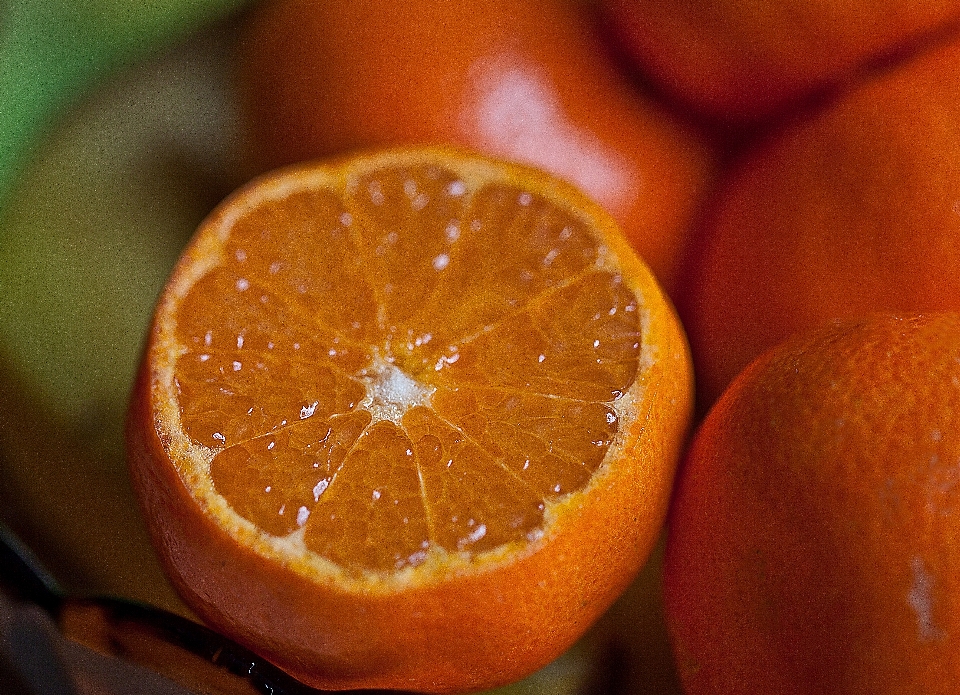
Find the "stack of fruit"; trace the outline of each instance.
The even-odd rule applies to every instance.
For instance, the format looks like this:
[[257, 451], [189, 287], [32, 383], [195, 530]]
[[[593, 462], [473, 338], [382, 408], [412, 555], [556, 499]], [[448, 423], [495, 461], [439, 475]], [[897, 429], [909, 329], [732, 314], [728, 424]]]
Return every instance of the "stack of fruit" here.
[[[195, 615], [313, 686], [452, 692], [525, 684], [532, 690], [718, 693], [955, 693], [960, 687], [960, 579], [960, 279], [960, 6], [945, 0], [696, 0], [546, 0], [539, 2], [416, 0], [259, 0], [219, 30], [230, 38], [236, 112], [216, 122], [240, 133], [217, 158], [220, 192], [237, 178], [250, 181], [210, 212], [178, 257], [148, 326], [144, 298], [136, 332], [147, 337], [125, 425], [132, 484], [163, 568], [189, 609], [157, 587], [149, 598]], [[143, 566], [145, 551], [139, 537], [124, 551]], [[3, 474], [26, 489], [45, 489], [22, 474]]]

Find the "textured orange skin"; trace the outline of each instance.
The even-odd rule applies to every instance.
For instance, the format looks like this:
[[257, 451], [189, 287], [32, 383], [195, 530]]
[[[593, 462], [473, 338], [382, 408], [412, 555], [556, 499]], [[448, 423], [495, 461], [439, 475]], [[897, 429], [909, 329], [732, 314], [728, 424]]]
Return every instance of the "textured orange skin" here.
[[691, 257], [689, 277], [677, 302], [692, 344], [697, 371], [699, 404], [708, 407], [738, 372], [760, 353], [792, 334], [835, 318], [856, 316], [875, 311], [960, 310], [960, 198], [956, 186], [960, 168], [960, 41], [910, 62], [860, 87], [813, 119], [793, 124], [751, 153], [730, 174]]
[[602, 0], [603, 7], [625, 51], [665, 89], [703, 113], [729, 121], [758, 121], [795, 106], [816, 92], [848, 82], [871, 64], [910, 50], [942, 32], [957, 30], [960, 8], [951, 0], [747, 0]]
[[700, 427], [683, 465], [670, 518], [665, 563], [666, 610], [682, 679], [688, 695], [777, 693], [781, 695], [955, 693], [960, 675], [960, 488], [956, 469], [960, 445], [960, 315], [946, 314], [917, 319], [872, 318], [799, 336], [758, 359], [735, 381]]
[[[486, 689], [518, 680], [560, 656], [613, 603], [643, 566], [657, 541], [668, 506], [676, 464], [686, 440], [693, 403], [693, 378], [687, 341], [671, 304], [636, 257], [629, 261], [619, 249], [625, 275], [636, 282], [646, 315], [644, 343], [655, 346], [654, 359], [637, 375], [644, 389], [635, 421], [624, 436], [625, 448], [590, 489], [560, 516], [537, 551], [505, 563], [390, 594], [350, 593], [331, 585], [323, 585], [239, 546], [200, 508], [178, 474], [161, 435], [166, 425], [155, 420], [165, 397], [150, 368], [152, 353], [163, 350], [152, 331], [133, 394], [127, 424], [128, 457], [133, 485], [165, 570], [186, 602], [204, 620], [312, 686], [328, 689], [384, 688], [432, 692], [460, 692]], [[187, 249], [184, 264], [200, 262]], [[622, 240], [610, 239], [610, 246], [625, 245]]]
[[674, 289], [680, 255], [703, 197], [713, 179], [713, 153], [694, 132], [682, 126], [622, 74], [594, 30], [592, 16], [576, 0], [514, 1], [380, 0], [268, 0], [255, 6], [240, 43], [240, 84], [254, 168], [259, 171], [347, 150], [399, 144], [454, 144], [498, 157], [535, 165], [580, 186], [611, 213], [669, 293]]

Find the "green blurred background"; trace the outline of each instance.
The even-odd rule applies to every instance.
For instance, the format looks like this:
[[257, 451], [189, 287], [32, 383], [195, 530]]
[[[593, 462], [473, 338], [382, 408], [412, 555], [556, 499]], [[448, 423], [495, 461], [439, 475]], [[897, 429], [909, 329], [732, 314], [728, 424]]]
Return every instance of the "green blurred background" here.
[[[198, 222], [223, 196], [239, 184], [239, 120], [232, 88], [233, 41], [244, 9], [241, 0], [14, 0], [0, 1], [0, 516], [30, 545], [68, 591], [121, 596], [189, 615], [163, 576], [146, 536], [127, 479], [122, 438], [124, 410], [153, 303], [172, 264]], [[677, 693], [659, 601], [659, 551], [629, 592], [585, 639], [560, 660], [502, 693]]]

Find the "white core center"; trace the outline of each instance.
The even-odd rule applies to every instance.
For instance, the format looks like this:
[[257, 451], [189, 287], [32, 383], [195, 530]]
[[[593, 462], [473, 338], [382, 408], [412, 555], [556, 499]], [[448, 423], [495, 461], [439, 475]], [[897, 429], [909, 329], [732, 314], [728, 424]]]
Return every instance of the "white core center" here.
[[399, 424], [402, 417], [411, 407], [427, 405], [434, 389], [418, 382], [393, 365], [377, 357], [364, 378], [366, 386], [366, 396], [360, 405], [373, 415], [373, 421], [386, 420]]

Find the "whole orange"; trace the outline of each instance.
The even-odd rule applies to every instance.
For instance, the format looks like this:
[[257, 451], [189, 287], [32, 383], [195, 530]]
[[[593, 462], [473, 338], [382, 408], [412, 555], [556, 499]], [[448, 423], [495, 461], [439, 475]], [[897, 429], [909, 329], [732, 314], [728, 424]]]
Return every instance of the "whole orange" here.
[[749, 121], [769, 117], [804, 100], [816, 92], [850, 80], [867, 65], [913, 49], [942, 32], [955, 30], [960, 14], [960, 6], [949, 0], [748, 0], [699, 0], [680, 2], [673, 0], [602, 0], [609, 21], [628, 54], [665, 89], [701, 111], [726, 120]]
[[336, 3], [307, 0], [267, 0], [254, 8], [240, 40], [240, 81], [247, 130], [255, 167], [259, 170], [357, 148], [411, 143], [452, 144], [543, 168], [575, 184], [608, 209], [668, 291], [673, 290], [679, 255], [713, 171], [712, 153], [697, 133], [679, 122], [628, 79], [608, 53], [589, 10], [578, 0], [547, 0], [533, 3], [510, 0], [395, 0], [344, 0]]
[[720, 694], [956, 694], [960, 671], [960, 481], [960, 315], [932, 314], [905, 318], [883, 315], [830, 325], [787, 341], [758, 359], [738, 377], [700, 426], [684, 462], [670, 516], [665, 561], [665, 603], [681, 677], [689, 695]]
[[701, 407], [713, 402], [732, 378], [757, 355], [794, 333], [833, 318], [851, 317], [874, 311], [919, 311], [960, 309], [960, 132], [960, 41], [919, 57], [862, 85], [813, 118], [791, 124], [749, 153], [730, 172], [691, 255], [688, 277], [678, 303], [694, 350]]

